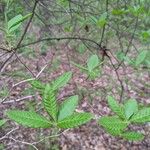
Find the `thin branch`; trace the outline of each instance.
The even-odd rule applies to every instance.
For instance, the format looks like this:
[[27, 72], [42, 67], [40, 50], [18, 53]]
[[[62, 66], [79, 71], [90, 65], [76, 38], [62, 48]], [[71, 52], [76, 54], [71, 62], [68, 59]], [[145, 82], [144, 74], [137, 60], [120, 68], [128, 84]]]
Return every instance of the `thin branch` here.
[[20, 63], [31, 73], [33, 77], [35, 77], [34, 73], [28, 68], [24, 62], [20, 59], [16, 53], [17, 52], [14, 53]]
[[47, 41], [58, 40], [56, 41], [65, 40], [74, 40], [87, 41], [92, 43], [96, 45], [100, 48], [100, 44], [99, 44], [95, 41], [91, 39], [84, 38], [80, 37], [51, 37], [53, 38], [49, 37], [47, 38], [39, 39], [39, 40], [32, 42], [30, 42], [26, 44], [21, 45], [17, 48], [22, 48], [28, 46], [33, 45], [37, 43], [44, 42], [42, 41]]
[[35, 97], [35, 95], [30, 95], [28, 96], [27, 96], [17, 99], [6, 101], [3, 100], [1, 103], [3, 104], [7, 104], [16, 102], [23, 101], [23, 100]]
[[0, 139], [1, 140], [5, 139], [7, 137], [13, 132], [19, 129], [17, 128], [19, 127], [17, 127], [13, 129], [7, 133], [2, 137]]
[[14, 142], [18, 142], [23, 144], [32, 146], [35, 150], [38, 150], [38, 148], [31, 143], [23, 141], [17, 140], [11, 137], [8, 138], [14, 141]]
[[31, 143], [34, 144], [34, 145], [39, 143], [46, 139], [47, 139], [60, 136], [69, 130], [70, 129], [67, 129], [62, 132], [54, 135], [53, 135], [45, 137], [42, 139], [36, 142]]
[[10, 56], [9, 55], [9, 59], [8, 57], [5, 62], [1, 65], [0, 70], [1, 73], [3, 71], [1, 71], [6, 64], [14, 55], [16, 51], [20, 45], [24, 38], [26, 34], [30, 24], [34, 16], [36, 7], [38, 2], [38, 0], [35, 0], [34, 6], [33, 7], [32, 14], [28, 22], [22, 35], [16, 47], [17, 48], [12, 49], [11, 52], [12, 52]]
[[121, 88], [120, 99], [120, 103], [122, 101], [124, 90], [124, 88], [122, 80], [121, 80], [118, 72], [110, 57], [107, 53], [108, 60], [109, 59], [111, 64], [113, 67], [117, 77], [118, 82], [119, 81]]
[[47, 63], [40, 71], [36, 76], [35, 79], [37, 79], [45, 69], [48, 65]]
[[35, 10], [38, 3], [38, 0], [35, 0], [34, 6], [33, 7], [32, 14], [28, 22], [22, 35], [15, 49], [16, 50], [17, 50], [24, 38], [27, 32], [30, 25], [35, 14]]
[[[131, 38], [127, 47], [127, 49], [125, 53], [125, 57], [126, 56], [130, 49], [130, 47], [132, 44], [132, 42], [134, 38], [136, 30], [138, 25], [138, 21], [139, 17], [137, 15], [136, 20], [136, 21], [133, 33], [132, 34]], [[121, 66], [124, 61], [125, 60], [122, 60], [116, 69], [116, 70]]]
[[[45, 69], [46, 68], [48, 64], [46, 64], [40, 71], [36, 76], [35, 78], [31, 78], [29, 79], [23, 80], [13, 85], [11, 89], [10, 89], [8, 93], [10, 93], [13, 89], [15, 87], [23, 83], [27, 83], [26, 82], [34, 80], [38, 78]], [[8, 96], [8, 95], [0, 102], [3, 103], [9, 103], [21, 101], [25, 99], [34, 97], [34, 95], [28, 96], [21, 98], [20, 98], [16, 100], [12, 100], [4, 102], [7, 98]], [[52, 60], [51, 59], [51, 61], [52, 61]]]
[[4, 71], [3, 70], [4, 67], [5, 69], [5, 66], [10, 59], [14, 56], [14, 52], [11, 53], [11, 54], [0, 67], [0, 72]]
[[[101, 36], [101, 40], [99, 45], [100, 45], [101, 48], [102, 44], [104, 37], [106, 26], [106, 22], [103, 27]], [[106, 11], [107, 15], [106, 20], [108, 20], [108, 0], [106, 0]]]

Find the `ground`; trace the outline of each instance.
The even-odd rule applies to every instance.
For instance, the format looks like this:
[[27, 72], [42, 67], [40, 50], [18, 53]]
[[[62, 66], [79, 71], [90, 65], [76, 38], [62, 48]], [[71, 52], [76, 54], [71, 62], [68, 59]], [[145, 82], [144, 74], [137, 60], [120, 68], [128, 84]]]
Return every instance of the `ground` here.
[[[89, 53], [79, 54], [76, 49], [71, 48], [64, 44], [58, 44], [57, 49], [53, 46], [49, 46], [44, 54], [40, 52], [40, 46], [34, 46], [34, 56], [18, 54], [19, 57], [28, 68], [28, 69], [18, 61], [15, 57], [7, 63], [1, 74], [0, 85], [2, 88], [5, 84], [10, 91], [3, 104], [0, 104], [0, 118], [6, 118], [4, 111], [11, 108], [24, 109], [28, 109], [29, 107], [33, 107], [37, 110], [41, 108], [41, 96], [36, 92], [33, 93], [28, 90], [30, 86], [27, 82], [19, 83], [22, 81], [31, 77], [30, 69], [34, 75], [37, 75], [44, 66], [46, 66], [41, 74], [40, 73], [39, 79], [44, 82], [48, 82], [65, 72], [71, 70], [73, 73], [73, 77], [67, 86], [59, 91], [58, 100], [61, 101], [66, 97], [77, 93], [80, 97], [80, 103], [76, 111], [91, 111], [96, 117], [100, 117], [104, 115], [108, 115], [112, 114], [107, 103], [107, 95], [113, 95], [119, 102], [121, 85], [116, 76], [116, 72], [107, 58], [106, 58], [103, 66], [99, 68], [101, 73], [100, 77], [93, 80], [87, 79], [87, 75], [69, 62], [71, 61], [78, 62], [83, 65], [86, 63]], [[107, 134], [102, 127], [101, 127], [93, 120], [87, 124], [75, 129], [65, 131], [61, 131], [60, 136], [56, 137], [46, 138], [44, 141], [34, 144], [40, 150], [95, 150], [127, 150], [131, 149], [136, 150], [148, 150], [150, 147], [150, 129], [149, 124], [131, 127], [129, 128], [140, 131], [145, 134], [145, 139], [141, 142], [131, 142], [123, 140], [119, 138], [113, 137]], [[122, 103], [126, 98], [135, 98], [139, 102], [148, 105], [150, 101], [149, 91], [150, 92], [149, 86], [145, 86], [145, 83], [149, 84], [149, 74], [147, 69], [141, 68], [134, 68], [126, 64], [125, 64], [118, 69], [119, 76], [124, 86]], [[41, 138], [50, 136], [54, 134], [54, 130], [50, 129], [33, 129], [25, 128], [9, 120], [7, 125], [1, 129], [0, 137], [2, 137], [11, 130], [17, 128], [17, 129], [6, 138], [0, 141], [5, 145], [3, 149], [12, 150], [17, 150], [34, 149], [28, 143], [38, 142]], [[109, 54], [114, 64], [117, 63], [113, 55]], [[115, 47], [112, 46], [111, 52], [115, 52]], [[23, 97], [26, 99], [19, 99]], [[22, 143], [18, 141], [23, 141]]]

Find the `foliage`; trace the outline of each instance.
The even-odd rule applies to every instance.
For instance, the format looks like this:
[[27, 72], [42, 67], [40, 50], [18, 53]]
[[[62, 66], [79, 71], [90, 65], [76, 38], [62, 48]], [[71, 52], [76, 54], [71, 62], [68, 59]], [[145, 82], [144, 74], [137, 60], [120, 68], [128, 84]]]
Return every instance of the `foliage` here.
[[42, 116], [38, 114], [36, 114], [36, 112], [27, 111], [13, 110], [9, 110], [8, 112], [7, 110], [7, 115], [10, 119], [14, 120], [18, 123], [23, 125], [26, 126], [34, 128], [47, 128], [51, 126], [52, 124], [51, 122]]
[[142, 65], [145, 65], [149, 67], [150, 66], [149, 55], [150, 55], [149, 51], [145, 50], [140, 50], [140, 51], [136, 57], [137, 58], [130, 58], [129, 56], [125, 56], [125, 54], [121, 52], [120, 51], [117, 55], [118, 59], [123, 60], [129, 64], [130, 65], [136, 68], [138, 68]]
[[43, 89], [42, 94], [43, 92], [43, 101], [44, 107], [47, 112], [51, 118], [50, 120], [32, 111], [12, 110], [7, 111], [6, 113], [9, 118], [24, 126], [35, 128], [48, 128], [52, 126], [55, 126], [59, 128], [71, 128], [76, 127], [85, 123], [91, 120], [94, 117], [89, 113], [74, 113], [76, 107], [78, 103], [78, 96], [72, 96], [70, 97], [66, 100], [59, 106], [56, 100], [56, 92], [58, 89], [59, 88], [67, 84], [71, 77], [71, 72], [66, 72], [68, 73], [65, 73], [59, 77], [51, 83], [46, 85], [45, 89], [41, 88], [40, 87], [38, 82], [38, 86], [32, 82], [32, 85], [36, 88], [41, 90], [42, 89]]
[[73, 114], [75, 110], [76, 106], [77, 108], [78, 102], [78, 96], [76, 95], [74, 96], [72, 96], [67, 99], [61, 104], [58, 116], [58, 120], [60, 121], [69, 116]]
[[80, 69], [81, 69], [81, 71], [85, 72], [88, 76], [90, 79], [95, 79], [95, 78], [100, 76], [100, 71], [99, 66], [103, 63], [100, 63], [100, 61], [97, 55], [95, 54], [96, 55], [91, 55], [87, 61], [87, 67], [85, 67], [79, 64], [77, 64], [73, 62], [72, 63], [72, 64]]
[[144, 138], [143, 134], [136, 132], [131, 131], [127, 131], [127, 132], [121, 134], [121, 138], [122, 136], [123, 138], [128, 140], [133, 141], [143, 140]]
[[99, 125], [100, 125], [109, 133], [114, 136], [118, 136], [128, 140], [136, 141], [137, 140], [143, 140], [144, 136], [143, 134], [136, 132], [132, 131], [128, 131], [127, 128], [130, 124], [137, 123], [143, 123], [150, 122], [150, 107], [145, 107], [141, 109], [138, 108], [138, 105], [136, 100], [132, 99], [127, 100], [124, 104], [125, 105], [118, 104], [113, 97], [109, 96], [108, 98], [108, 102], [109, 106], [116, 115], [114, 116], [107, 116], [101, 117], [98, 121]]
[[[0, 3], [0, 20], [1, 18], [0, 29], [4, 35], [4, 46], [10, 50], [16, 49], [16, 45], [26, 29], [24, 25], [29, 18], [34, 14], [32, 21], [31, 26], [40, 29], [40, 33], [39, 37], [31, 32], [25, 33], [24, 40], [20, 45], [27, 45], [18, 49], [15, 54], [17, 57], [17, 53], [26, 54], [28, 59], [31, 52], [32, 56], [36, 56], [33, 46], [27, 48], [25, 47], [37, 42], [42, 42], [39, 48], [43, 57], [47, 55], [47, 49], [52, 46], [61, 41], [60, 39], [66, 40], [68, 39], [69, 47], [73, 47], [79, 51], [81, 57], [89, 56], [84, 66], [79, 63], [71, 62], [74, 66], [78, 68], [92, 80], [100, 77], [103, 65], [107, 60], [114, 59], [113, 54], [116, 54], [117, 58], [113, 69], [117, 72], [116, 65], [121, 66], [120, 62], [129, 65], [137, 70], [141, 67], [150, 68], [150, 54], [149, 50], [150, 32], [149, 26], [150, 18], [150, 13], [148, 5], [148, 0], [134, 1], [120, 1], [116, 0], [94, 1], [71, 1], [65, 0], [43, 1], [39, 2], [35, 15], [31, 10], [30, 4], [34, 4], [34, 1], [28, 1], [27, 8], [27, 12], [25, 7], [26, 1], [12, 0], [1, 0]], [[46, 110], [48, 117], [36, 112], [32, 107], [30, 111], [20, 110], [10, 110], [6, 112], [7, 116], [11, 119], [20, 124], [27, 127], [38, 128], [48, 128], [53, 127], [65, 129], [70, 128], [74, 128], [88, 122], [95, 117], [90, 113], [77, 113], [76, 108], [79, 103], [79, 97], [76, 95], [71, 96], [59, 104], [57, 98], [58, 91], [68, 83], [72, 76], [72, 72], [67, 72], [54, 80], [50, 83], [44, 83], [38, 80], [34, 80], [30, 81], [32, 88], [23, 91], [21, 94], [29, 92], [33, 94], [33, 89], [39, 92], [42, 97], [42, 106]], [[108, 105], [115, 115], [111, 116], [103, 116], [98, 119], [98, 124], [102, 126], [107, 132], [114, 136], [117, 136], [129, 140], [144, 140], [144, 135], [138, 132], [130, 131], [127, 130], [130, 125], [150, 122], [150, 107], [140, 107], [140, 106], [135, 99], [129, 99], [123, 104], [118, 103], [113, 97], [108, 96]], [[8, 88], [4, 86], [1, 88], [0, 97], [6, 97], [10, 94]], [[101, 56], [103, 58], [103, 54], [100, 53], [103, 46], [108, 48], [108, 55], [110, 58], [104, 56], [104, 60], [100, 60]], [[17, 72], [13, 76], [21, 76], [27, 79], [29, 76], [24, 72]], [[91, 93], [100, 93], [93, 88], [91, 91], [86, 89], [89, 98]], [[6, 120], [0, 120], [0, 127], [5, 124]], [[1, 6], [5, 9], [1, 11]], [[52, 40], [54, 36], [54, 43]], [[142, 46], [140, 49], [138, 45]], [[27, 69], [26, 65], [23, 66]], [[31, 31], [28, 28], [27, 31]]]

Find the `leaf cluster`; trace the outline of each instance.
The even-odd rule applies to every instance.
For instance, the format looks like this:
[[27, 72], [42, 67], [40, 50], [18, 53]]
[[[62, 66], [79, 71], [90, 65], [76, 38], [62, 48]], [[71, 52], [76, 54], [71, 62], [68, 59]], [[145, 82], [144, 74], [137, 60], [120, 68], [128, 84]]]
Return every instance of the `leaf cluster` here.
[[144, 136], [144, 135], [138, 132], [130, 131], [127, 130], [128, 126], [132, 124], [139, 123], [143, 123], [150, 122], [150, 107], [144, 107], [140, 109], [136, 100], [132, 99], [127, 100], [124, 104], [119, 104], [113, 97], [109, 96], [108, 99], [108, 104], [111, 109], [115, 114], [114, 116], [105, 116], [100, 118], [98, 122], [107, 132], [114, 136], [118, 136], [128, 140], [143, 140]]
[[43, 99], [43, 104], [45, 109], [49, 115], [50, 118], [47, 118], [33, 111], [12, 110], [7, 111], [6, 113], [9, 118], [24, 126], [35, 128], [47, 128], [51, 127], [64, 128], [66, 128], [64, 129], [76, 127], [85, 123], [91, 120], [94, 117], [89, 113], [79, 113], [75, 112], [75, 110], [78, 104], [78, 96], [76, 95], [72, 96], [68, 98], [63, 102], [59, 105], [57, 102], [56, 98], [57, 90], [62, 87], [66, 85], [71, 78], [72, 74], [71, 72], [66, 72], [55, 80], [50, 83], [45, 85], [39, 81], [36, 80], [30, 83], [37, 89], [42, 93]]
[[86, 63], [87, 66], [85, 67], [79, 64], [77, 64], [73, 62], [72, 63], [72, 64], [80, 69], [81, 69], [81, 71], [85, 72], [88, 76], [90, 79], [94, 79], [99, 76], [100, 76], [100, 69], [98, 68], [100, 64], [101, 64], [99, 59], [97, 55], [95, 54], [93, 55], [91, 55], [87, 61], [87, 65]]

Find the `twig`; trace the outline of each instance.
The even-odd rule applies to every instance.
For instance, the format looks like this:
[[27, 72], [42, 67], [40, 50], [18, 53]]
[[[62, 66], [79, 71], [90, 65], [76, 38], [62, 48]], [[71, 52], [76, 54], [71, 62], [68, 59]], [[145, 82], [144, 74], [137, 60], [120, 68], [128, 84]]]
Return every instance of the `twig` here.
[[3, 71], [1, 71], [8, 61], [13, 57], [16, 52], [16, 51], [20, 45], [24, 38], [26, 33], [27, 33], [27, 31], [32, 20], [34, 16], [36, 7], [38, 2], [38, 0], [35, 0], [34, 6], [33, 7], [32, 14], [28, 22], [22, 35], [16, 47], [17, 48], [12, 49], [11, 52], [12, 52], [10, 56], [9, 55], [9, 59], [8, 57], [5, 62], [1, 65], [0, 70], [1, 73]]
[[121, 88], [120, 101], [121, 103], [122, 99], [124, 90], [124, 87], [121, 79], [120, 78], [119, 74], [114, 65], [110, 57], [108, 57], [111, 63], [111, 65], [112, 65], [117, 76], [117, 78], [120, 84]]
[[[106, 26], [106, 22], [103, 27], [101, 37], [100, 46], [101, 48], [102, 44], [105, 32]], [[107, 15], [106, 20], [108, 20], [108, 0], [106, 0], [106, 11]]]
[[51, 37], [53, 38], [49, 37], [47, 38], [39, 39], [39, 40], [32, 42], [28, 42], [30, 43], [20, 45], [18, 48], [22, 48], [28, 46], [38, 43], [45, 41], [58, 40], [56, 41], [63, 40], [74, 40], [87, 41], [93, 43], [99, 47], [97, 48], [100, 48], [100, 44], [99, 44], [95, 41], [91, 39], [79, 37]]
[[23, 83], [29, 82], [30, 81], [35, 80], [35, 78], [31, 78], [29, 79], [23, 80], [13, 85], [12, 88], [13, 88]]
[[31, 73], [33, 77], [35, 77], [34, 73], [28, 68], [30, 67], [27, 67], [25, 63], [20, 59], [16, 53], [14, 53], [19, 62]]
[[[47, 63], [40, 71], [36, 76], [35, 78], [31, 78], [29, 79], [23, 80], [13, 85], [11, 89], [10, 89], [8, 93], [10, 93], [13, 89], [15, 87], [23, 83], [25, 83], [29, 81], [31, 81], [37, 79], [44, 70], [48, 65]], [[0, 102], [1, 103], [6, 103], [4, 101], [7, 99], [8, 95]], [[15, 101], [16, 103], [17, 100], [13, 100], [13, 103]], [[52, 60], [51, 59], [51, 61], [52, 61]], [[21, 100], [22, 100], [22, 99], [21, 98]], [[12, 103], [12, 100], [11, 101]], [[19, 101], [20, 101], [20, 100], [19, 99]], [[9, 102], [8, 101], [8, 103], [9, 103]]]
[[17, 127], [13, 129], [7, 133], [2, 137], [0, 139], [1, 140], [5, 139], [7, 137], [13, 132], [19, 129], [18, 127]]
[[15, 100], [4, 101], [3, 99], [1, 103], [4, 104], [6, 104], [16, 102], [23, 101], [23, 100], [35, 97], [35, 95], [28, 95], [30, 96], [26, 96]]
[[45, 137], [42, 139], [36, 142], [31, 143], [34, 144], [34, 145], [39, 143], [46, 139], [47, 139], [60, 136], [69, 130], [68, 128], [67, 130], [65, 130], [62, 132], [55, 135], [53, 135]]
[[13, 88], [23, 83], [27, 83], [26, 82], [34, 80], [38, 78], [48, 65], [49, 64], [46, 64], [35, 77], [36, 78], [32, 78], [24, 80], [23, 80], [13, 85], [12, 88]]
[[28, 22], [22, 35], [15, 49], [13, 50], [17, 50], [24, 38], [30, 25], [35, 14], [35, 10], [38, 3], [38, 0], [35, 0], [34, 6], [33, 7], [32, 14]]
[[[136, 30], [138, 25], [138, 21], [139, 17], [137, 15], [136, 20], [136, 21], [133, 33], [130, 40], [128, 45], [127, 48], [126, 53], [125, 51], [125, 56], [126, 56], [130, 49], [130, 47], [132, 44], [132, 42], [134, 38]], [[116, 70], [119, 69], [119, 68], [122, 64], [124, 61], [125, 60], [122, 60], [116, 69]]]
[[31, 143], [23, 141], [17, 140], [11, 137], [8, 138], [16, 142], [18, 142], [23, 144], [32, 146], [35, 150], [38, 150], [38, 148]]
[[4, 71], [3, 70], [3, 69], [9, 60], [14, 56], [14, 52], [12, 53], [11, 54], [0, 67], [0, 72]]
[[36, 76], [35, 78], [36, 80], [45, 69], [48, 65], [47, 63], [40, 71]]

